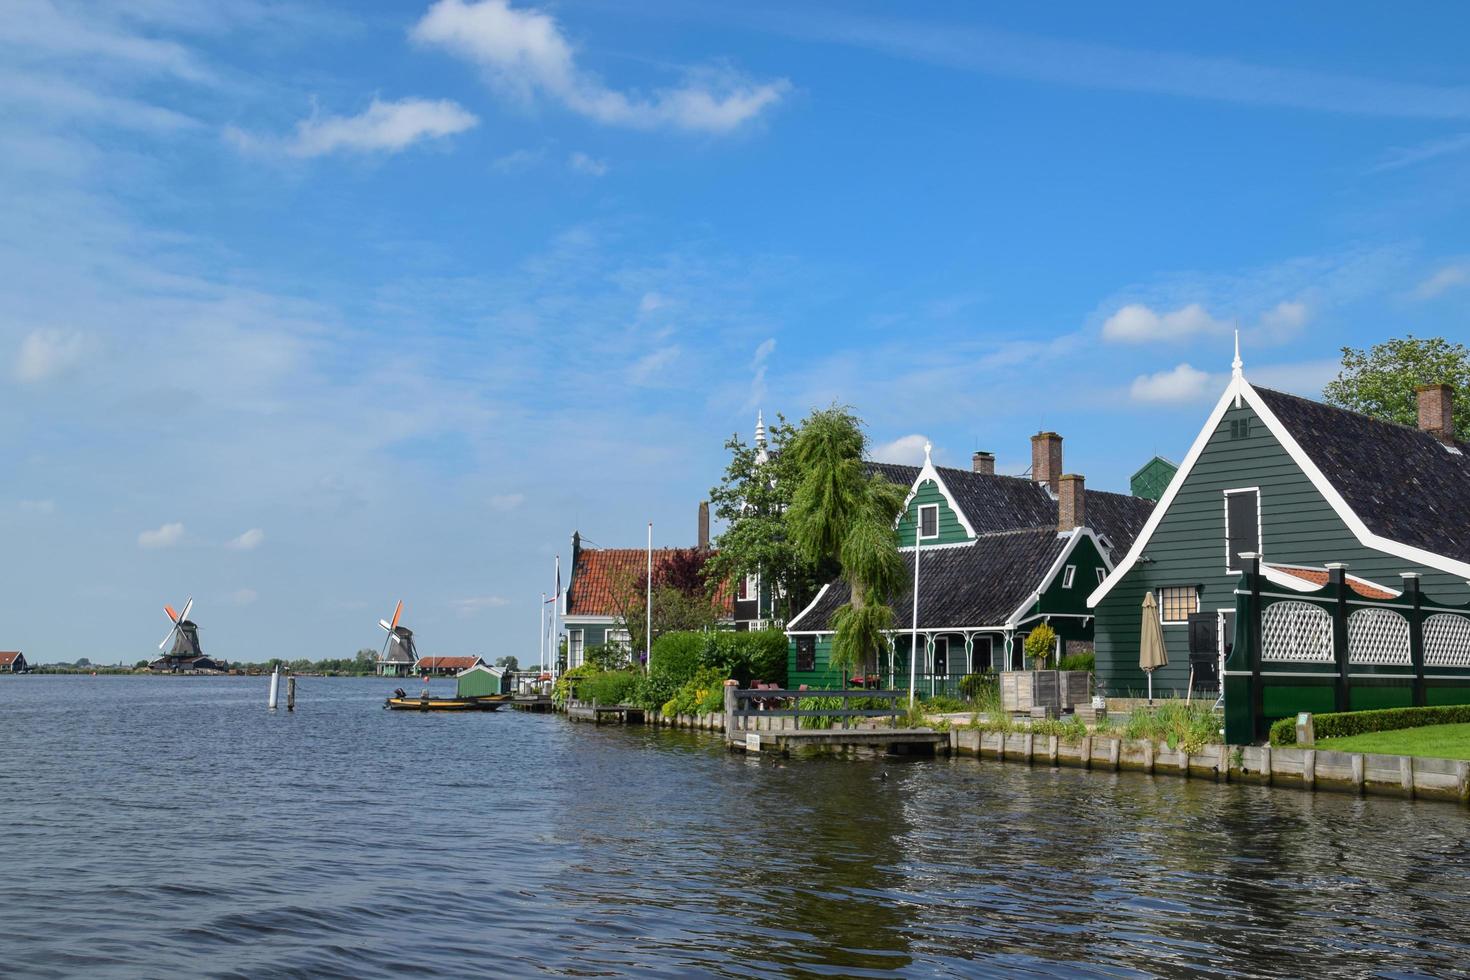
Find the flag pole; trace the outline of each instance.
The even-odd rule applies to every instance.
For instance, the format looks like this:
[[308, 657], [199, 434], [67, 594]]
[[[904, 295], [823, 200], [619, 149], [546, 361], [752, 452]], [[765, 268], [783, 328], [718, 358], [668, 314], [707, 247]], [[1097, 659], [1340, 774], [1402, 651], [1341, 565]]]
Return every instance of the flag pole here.
[[546, 608], [546, 593], [541, 593], [539, 638], [540, 646], [540, 651], [538, 661], [538, 674], [544, 672], [546, 668], [545, 651], [546, 632], [545, 628]]
[[915, 546], [914, 557], [914, 575], [911, 640], [909, 695], [909, 708], [913, 707], [915, 702], [918, 652], [918, 631], [919, 585], [920, 557], [921, 550], [920, 537], [922, 530], [922, 518], [916, 514]]
[[644, 625], [644, 670], [650, 670], [653, 665], [653, 523], [648, 521], [648, 600], [647, 621]]
[[561, 583], [559, 554], [555, 559], [555, 591], [552, 601], [551, 615], [552, 655], [553, 660], [551, 673], [554, 681], [558, 675], [560, 662], [559, 657], [559, 651], [558, 609], [561, 599]]

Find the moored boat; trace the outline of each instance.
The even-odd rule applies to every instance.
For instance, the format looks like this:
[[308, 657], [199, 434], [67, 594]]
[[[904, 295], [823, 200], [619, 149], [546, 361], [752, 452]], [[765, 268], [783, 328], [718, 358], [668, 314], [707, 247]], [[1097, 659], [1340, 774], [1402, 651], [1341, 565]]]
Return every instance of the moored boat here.
[[399, 690], [385, 699], [384, 708], [392, 710], [442, 711], [492, 711], [499, 708], [503, 700], [498, 698], [483, 697], [433, 696], [427, 695], [409, 696]]

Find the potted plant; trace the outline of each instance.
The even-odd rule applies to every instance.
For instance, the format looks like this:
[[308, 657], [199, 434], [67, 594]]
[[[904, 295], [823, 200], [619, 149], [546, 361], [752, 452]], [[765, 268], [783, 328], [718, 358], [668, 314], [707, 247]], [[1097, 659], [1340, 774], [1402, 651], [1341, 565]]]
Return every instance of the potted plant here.
[[1047, 623], [1041, 623], [1025, 639], [1023, 647], [1026, 657], [1032, 661], [1033, 670], [1041, 670], [1045, 668], [1047, 658], [1054, 649], [1056, 642], [1056, 632]]

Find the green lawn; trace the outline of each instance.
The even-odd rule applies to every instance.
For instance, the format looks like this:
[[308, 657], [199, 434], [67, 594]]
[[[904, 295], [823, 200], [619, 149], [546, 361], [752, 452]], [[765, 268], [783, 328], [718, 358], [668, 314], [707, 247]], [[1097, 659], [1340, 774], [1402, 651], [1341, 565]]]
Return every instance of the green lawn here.
[[1320, 749], [1345, 752], [1407, 755], [1470, 760], [1470, 723], [1462, 723], [1421, 727], [1364, 734], [1347, 737], [1318, 740], [1315, 747]]

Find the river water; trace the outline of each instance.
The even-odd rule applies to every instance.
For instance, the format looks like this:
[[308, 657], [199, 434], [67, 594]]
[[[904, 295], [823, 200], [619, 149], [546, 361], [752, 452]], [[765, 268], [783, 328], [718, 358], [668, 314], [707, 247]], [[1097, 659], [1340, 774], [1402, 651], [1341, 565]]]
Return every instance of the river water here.
[[1381, 974], [1444, 975], [1470, 971], [1470, 819], [1459, 807], [1146, 777], [957, 760], [783, 762], [728, 754], [708, 735], [571, 724], [559, 716], [499, 712], [461, 715], [387, 713], [378, 706], [391, 681], [301, 678], [298, 711], [267, 713], [265, 678], [3, 677], [0, 826], [5, 834], [0, 974], [29, 976], [746, 975], [1064, 976]]

